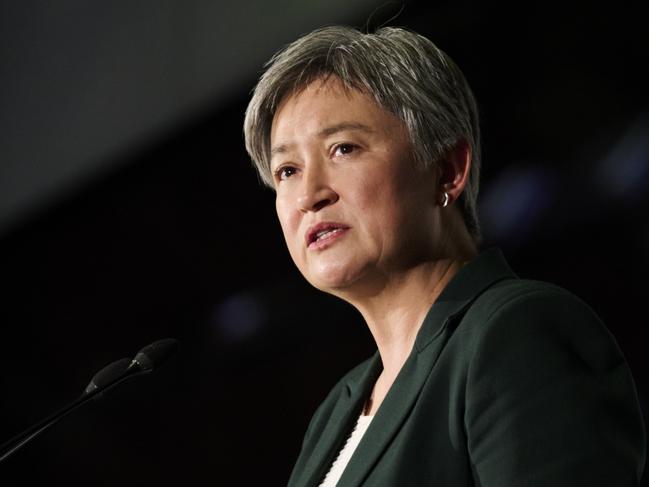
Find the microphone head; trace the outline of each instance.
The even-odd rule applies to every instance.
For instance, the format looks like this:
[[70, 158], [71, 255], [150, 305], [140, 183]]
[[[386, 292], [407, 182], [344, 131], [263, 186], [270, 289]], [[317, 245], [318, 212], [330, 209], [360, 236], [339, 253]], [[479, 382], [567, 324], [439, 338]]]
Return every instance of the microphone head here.
[[94, 375], [87, 387], [85, 389], [85, 394], [88, 394], [98, 389], [103, 388], [125, 375], [131, 363], [131, 359], [127, 358], [123, 358], [107, 365]]
[[132, 362], [138, 365], [142, 372], [150, 371], [158, 367], [170, 356], [175, 352], [178, 344], [178, 340], [171, 338], [159, 340], [151, 344], [146, 346], [139, 351]]

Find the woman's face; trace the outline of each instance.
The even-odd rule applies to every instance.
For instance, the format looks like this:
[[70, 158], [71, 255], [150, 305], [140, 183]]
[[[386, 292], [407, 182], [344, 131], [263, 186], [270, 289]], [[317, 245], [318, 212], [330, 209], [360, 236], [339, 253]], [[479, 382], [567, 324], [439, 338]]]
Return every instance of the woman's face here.
[[319, 289], [336, 294], [373, 288], [430, 256], [439, 236], [435, 194], [436, 178], [433, 171], [419, 169], [414, 160], [406, 129], [399, 119], [382, 109], [367, 95], [355, 90], [345, 90], [337, 78], [331, 77], [324, 81], [318, 79], [298, 93], [284, 99], [274, 117], [271, 133], [271, 165], [276, 191], [276, 209], [289, 251], [296, 265], [309, 282]]

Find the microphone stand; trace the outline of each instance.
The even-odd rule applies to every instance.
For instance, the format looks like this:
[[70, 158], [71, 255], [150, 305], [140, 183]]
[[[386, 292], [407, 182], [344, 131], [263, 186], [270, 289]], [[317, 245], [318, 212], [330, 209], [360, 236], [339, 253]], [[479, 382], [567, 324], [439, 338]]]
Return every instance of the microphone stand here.
[[83, 394], [83, 395], [73, 402], [9, 440], [0, 446], [0, 463], [2, 462], [23, 446], [66, 416], [100, 394], [107, 391], [122, 382], [132, 377], [144, 374], [151, 371], [151, 369], [143, 370], [137, 367], [129, 367], [124, 375], [120, 376], [108, 383], [104, 386]]

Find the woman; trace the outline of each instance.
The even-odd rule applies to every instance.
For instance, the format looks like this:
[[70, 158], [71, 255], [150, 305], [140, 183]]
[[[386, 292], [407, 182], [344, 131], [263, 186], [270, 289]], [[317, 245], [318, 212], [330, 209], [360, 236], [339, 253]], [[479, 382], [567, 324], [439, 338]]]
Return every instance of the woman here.
[[295, 486], [329, 485], [414, 486], [637, 486], [644, 466], [644, 432], [634, 386], [628, 369], [615, 342], [590, 308], [566, 291], [546, 283], [519, 280], [496, 249], [478, 254], [479, 230], [476, 208], [480, 159], [477, 106], [465, 78], [452, 61], [425, 38], [401, 29], [386, 28], [369, 35], [346, 27], [328, 27], [303, 36], [272, 58], [256, 88], [245, 117], [246, 146], [264, 182], [276, 190], [276, 210], [290, 254], [304, 277], [317, 288], [346, 300], [361, 312], [377, 344], [377, 355], [352, 370], [337, 384], [313, 416], [288, 485]]

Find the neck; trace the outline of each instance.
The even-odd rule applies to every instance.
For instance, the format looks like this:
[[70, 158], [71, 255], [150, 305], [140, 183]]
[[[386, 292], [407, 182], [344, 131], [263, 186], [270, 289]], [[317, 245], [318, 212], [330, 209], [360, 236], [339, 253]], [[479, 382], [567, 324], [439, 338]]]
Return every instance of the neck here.
[[465, 262], [459, 259], [446, 258], [420, 264], [397, 275], [391, 274], [389, 279], [385, 279], [380, 286], [373, 286], [373, 292], [346, 299], [358, 309], [363, 316], [377, 345], [384, 368], [383, 376], [394, 379], [412, 350], [417, 334], [429, 309], [439, 296], [444, 288]]

